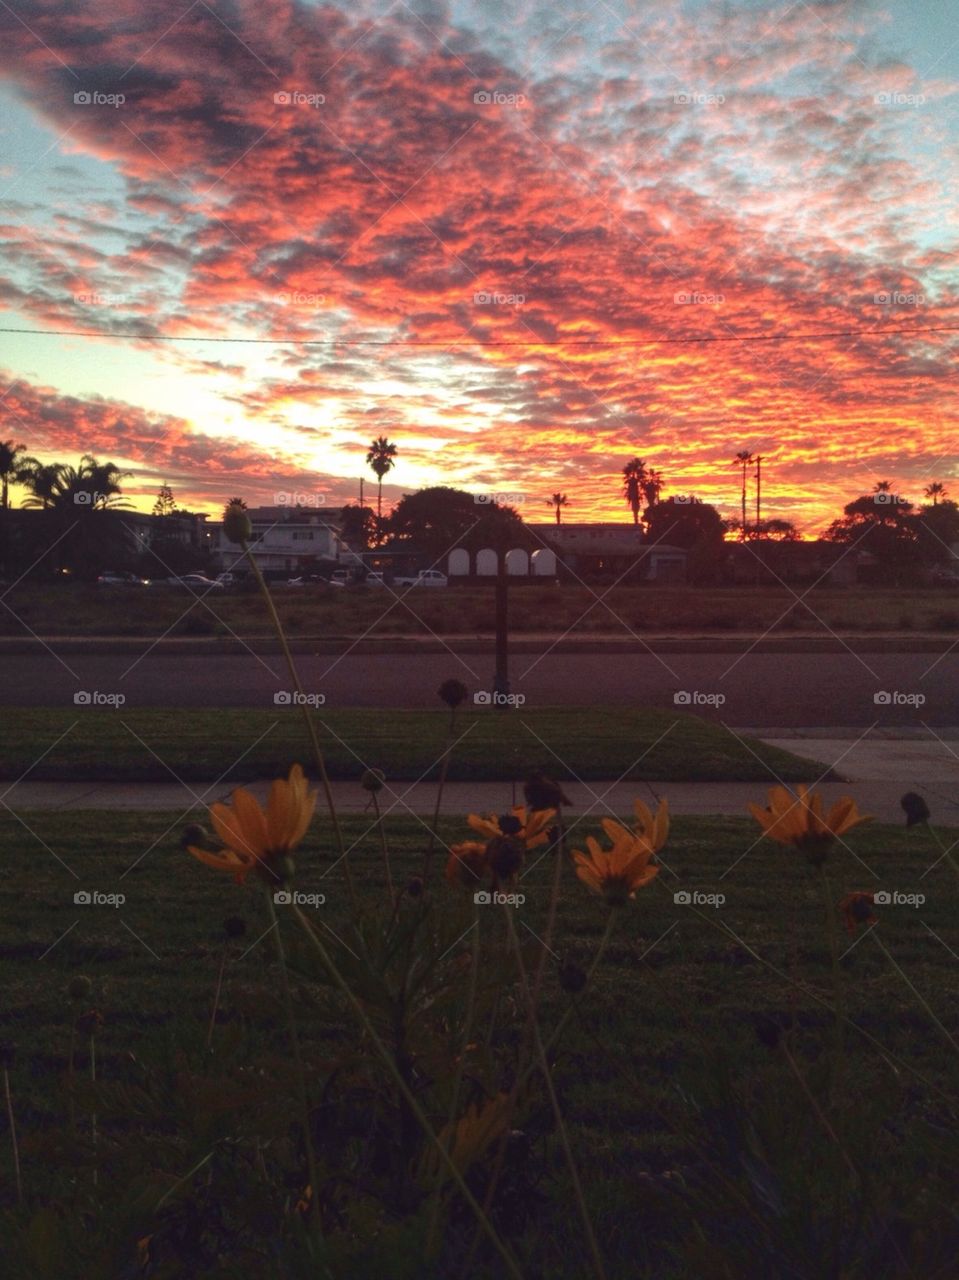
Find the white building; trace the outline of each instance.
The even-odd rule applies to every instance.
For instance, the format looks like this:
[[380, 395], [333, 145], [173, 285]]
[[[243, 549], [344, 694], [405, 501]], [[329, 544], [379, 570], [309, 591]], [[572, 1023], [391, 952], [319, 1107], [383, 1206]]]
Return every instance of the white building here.
[[[331, 567], [335, 563], [356, 559], [341, 540], [339, 524], [321, 509], [285, 506], [250, 508], [247, 514], [254, 529], [250, 547], [260, 568], [267, 574], [295, 576]], [[217, 571], [242, 570], [240, 547], [226, 538], [221, 522], [211, 527], [215, 540], [213, 553]]]

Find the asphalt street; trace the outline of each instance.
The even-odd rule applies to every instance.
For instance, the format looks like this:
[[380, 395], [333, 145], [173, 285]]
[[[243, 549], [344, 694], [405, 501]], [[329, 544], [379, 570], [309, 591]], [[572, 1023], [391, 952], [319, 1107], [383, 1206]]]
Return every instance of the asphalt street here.
[[[683, 709], [736, 726], [763, 728], [805, 728], [818, 726], [936, 728], [959, 725], [959, 650], [953, 653], [858, 654], [846, 653], [649, 654], [544, 652], [511, 656], [509, 690], [529, 707], [553, 705], [628, 705]], [[143, 650], [120, 654], [56, 653], [37, 646], [37, 654], [3, 654], [0, 706], [104, 705], [102, 696], [123, 695], [126, 707], [281, 707], [291, 685], [280, 655], [229, 654], [176, 655], [144, 643]], [[493, 656], [452, 650], [438, 653], [384, 653], [300, 654], [296, 659], [304, 689], [327, 707], [435, 707], [437, 685], [447, 677], [459, 677], [475, 695], [491, 693], [493, 680]]]

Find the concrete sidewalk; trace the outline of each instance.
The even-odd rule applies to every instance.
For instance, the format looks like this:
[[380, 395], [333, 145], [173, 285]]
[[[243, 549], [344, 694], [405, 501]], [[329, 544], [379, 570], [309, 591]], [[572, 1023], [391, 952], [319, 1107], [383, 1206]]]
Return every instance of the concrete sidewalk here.
[[[942, 730], [940, 734], [874, 729], [863, 735], [849, 729], [825, 729], [764, 731], [740, 729], [739, 734], [758, 737], [768, 744], [814, 760], [840, 780], [818, 784], [827, 804], [846, 794], [853, 795], [861, 809], [888, 823], [904, 821], [899, 798], [909, 790], [924, 795], [937, 823], [959, 826], [959, 729]], [[234, 783], [215, 783], [75, 781], [33, 781], [28, 778], [0, 791], [0, 803], [14, 810], [149, 810], [185, 813], [229, 798]], [[743, 815], [749, 802], [762, 802], [775, 777], [764, 782], [635, 782], [599, 781], [563, 783], [572, 801], [569, 814], [628, 814], [637, 795], [648, 802], [667, 795], [672, 813], [683, 815]], [[509, 782], [457, 781], [445, 786], [443, 813], [500, 812], [522, 800], [522, 785]], [[436, 801], [435, 783], [388, 782], [380, 796], [382, 811], [431, 817]], [[370, 798], [355, 781], [331, 783], [336, 808], [345, 815], [366, 812]], [[263, 799], [270, 780], [243, 784]]]

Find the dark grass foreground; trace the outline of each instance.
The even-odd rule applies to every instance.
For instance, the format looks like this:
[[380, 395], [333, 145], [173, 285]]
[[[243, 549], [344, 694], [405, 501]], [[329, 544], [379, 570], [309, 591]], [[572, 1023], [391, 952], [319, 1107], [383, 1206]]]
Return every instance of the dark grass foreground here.
[[[602, 707], [523, 709], [506, 713], [468, 708], [457, 713], [454, 734], [456, 745], [449, 767], [449, 780], [523, 780], [533, 761], [554, 772], [558, 756], [567, 770], [584, 779], [703, 781], [813, 781], [827, 775], [826, 766], [729, 731], [696, 716], [660, 710]], [[227, 710], [95, 709], [72, 706], [68, 708], [4, 708], [0, 760], [0, 778], [67, 779], [126, 781], [211, 780], [240, 781], [285, 774], [290, 761], [303, 756], [303, 721], [298, 707], [278, 707], [269, 711]], [[323, 710], [314, 714], [330, 777], [356, 781], [367, 767], [379, 767], [393, 780], [435, 779], [447, 743], [448, 717], [440, 711], [387, 709]]]
[[[575, 1001], [553, 1072], [609, 1279], [953, 1276], [959, 1229], [955, 1208], [957, 1080], [957, 928], [955, 878], [927, 829], [858, 828], [830, 864], [835, 897], [858, 888], [925, 894], [923, 905], [878, 908], [882, 942], [944, 1025], [937, 1028], [868, 933], [842, 940], [841, 985], [849, 1016], [871, 1039], [848, 1027], [844, 1080], [831, 1102], [825, 1076], [833, 1035], [831, 972], [817, 882], [797, 853], [759, 840], [750, 819], [676, 819], [660, 876], [619, 914], [603, 964], [582, 995], [569, 994], [593, 955], [605, 922], [605, 907], [567, 873], [546, 981], [542, 1021], [546, 1033]], [[385, 1175], [371, 1160], [375, 1134], [394, 1122], [363, 1067], [362, 1043], [339, 996], [314, 976], [293, 985], [313, 1105], [313, 1129], [332, 1215], [333, 1266], [322, 1271], [302, 1253], [304, 1166], [295, 1135], [294, 1081], [268, 916], [254, 886], [237, 887], [181, 853], [168, 815], [44, 813], [0, 816], [2, 1038], [20, 1144], [25, 1207], [17, 1209], [8, 1126], [0, 1123], [0, 1271], [16, 1280], [114, 1280], [118, 1277], [363, 1277], [367, 1280], [457, 1277], [475, 1232], [471, 1217], [455, 1211], [435, 1267], [421, 1261], [426, 1222], [385, 1213], [373, 1192]], [[592, 1272], [550, 1109], [533, 1086], [491, 1216], [527, 1276], [579, 1280]], [[349, 904], [330, 841], [313, 836], [298, 850], [298, 890], [327, 896], [315, 912], [336, 955]], [[467, 985], [472, 905], [442, 881], [443, 856], [422, 896], [404, 898], [403, 912], [432, 911]], [[506, 1062], [522, 1022], [506, 944], [485, 975], [500, 1011], [488, 1055]], [[531, 856], [515, 918], [535, 964], [553, 868]], [[344, 823], [360, 895], [382, 900], [383, 869], [372, 824], [352, 817]], [[76, 1040], [76, 1133], [70, 1134], [66, 1083], [71, 1025], [88, 1008], [103, 1014], [95, 1039], [97, 1087], [90, 1086], [88, 1037]], [[393, 874], [402, 885], [420, 869], [426, 827], [408, 818], [393, 822]], [[437, 1062], [448, 1048], [442, 1026], [460, 998], [454, 986], [451, 1006], [424, 1012]], [[388, 1029], [391, 1004], [370, 978], [363, 992], [378, 1026]], [[467, 1274], [491, 1279], [504, 1273], [500, 1261], [481, 1244]], [[501, 907], [481, 908], [478, 927], [488, 941], [505, 938]], [[211, 1053], [205, 1048], [216, 975], [225, 951], [227, 962]], [[308, 969], [290, 913], [280, 907], [281, 927], [291, 959]], [[75, 892], [125, 894], [122, 906], [74, 904]], [[680, 890], [726, 895], [723, 905], [674, 903]], [[90, 993], [71, 1003], [66, 987], [80, 973], [93, 981]], [[224, 918], [244, 919], [245, 936], [226, 941]], [[460, 819], [443, 820], [446, 841], [468, 834]], [[823, 1001], [789, 985], [792, 973]], [[481, 1194], [483, 1166], [471, 1174]]]

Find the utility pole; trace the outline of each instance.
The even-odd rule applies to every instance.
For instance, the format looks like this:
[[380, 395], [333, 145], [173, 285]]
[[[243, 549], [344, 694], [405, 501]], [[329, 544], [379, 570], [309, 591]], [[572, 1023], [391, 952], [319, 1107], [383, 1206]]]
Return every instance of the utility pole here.
[[362, 510], [364, 503], [364, 477], [360, 476], [360, 488], [359, 505]]
[[761, 464], [764, 459], [758, 455], [755, 457], [756, 467], [755, 477], [756, 483], [756, 531], [758, 537], [760, 530], [761, 490]]
[[504, 701], [510, 691], [508, 665], [508, 579], [505, 549], [501, 546], [498, 550], [497, 574], [495, 586], [495, 660], [494, 693], [502, 695], [503, 701], [499, 701], [497, 705], [502, 709], [509, 705]]

